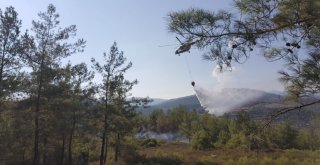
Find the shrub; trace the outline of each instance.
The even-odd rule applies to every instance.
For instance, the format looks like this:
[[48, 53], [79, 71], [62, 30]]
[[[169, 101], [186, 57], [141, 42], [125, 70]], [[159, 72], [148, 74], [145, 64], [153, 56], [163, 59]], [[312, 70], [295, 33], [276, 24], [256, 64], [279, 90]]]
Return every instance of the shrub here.
[[198, 131], [192, 136], [191, 143], [192, 148], [201, 150], [208, 149], [213, 147], [211, 143], [210, 137], [209, 137], [208, 133], [203, 130], [199, 130], [201, 131]]
[[160, 146], [157, 140], [155, 139], [145, 139], [147, 140], [143, 140], [141, 145], [145, 147], [155, 147]]
[[231, 137], [227, 143], [227, 147], [230, 148], [237, 148], [246, 149], [248, 145], [247, 142], [247, 140], [244, 134], [242, 133], [238, 133], [236, 134], [232, 134]]

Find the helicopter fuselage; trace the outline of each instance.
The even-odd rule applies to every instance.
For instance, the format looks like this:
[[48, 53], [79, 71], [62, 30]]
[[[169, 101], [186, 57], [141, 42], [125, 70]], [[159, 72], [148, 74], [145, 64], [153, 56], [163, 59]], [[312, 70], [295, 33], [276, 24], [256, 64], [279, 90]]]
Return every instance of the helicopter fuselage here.
[[192, 45], [196, 43], [197, 42], [192, 42], [188, 43], [185, 43], [180, 46], [175, 52], [175, 54], [181, 55], [179, 54], [182, 53], [186, 52], [190, 50]]

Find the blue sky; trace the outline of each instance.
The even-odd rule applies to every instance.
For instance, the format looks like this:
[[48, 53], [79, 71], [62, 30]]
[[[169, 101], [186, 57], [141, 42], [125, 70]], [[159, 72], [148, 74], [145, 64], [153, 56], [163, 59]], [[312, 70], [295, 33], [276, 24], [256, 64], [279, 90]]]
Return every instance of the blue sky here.
[[[84, 53], [74, 55], [68, 59], [74, 64], [84, 62], [91, 66], [90, 59], [93, 57], [102, 61], [102, 53], [107, 52], [114, 41], [118, 43], [119, 49], [123, 51], [128, 60], [133, 61], [133, 68], [127, 72], [127, 78], [132, 80], [137, 78], [139, 83], [132, 91], [132, 95], [142, 97], [149, 96], [153, 98], [162, 98], [166, 99], [184, 96], [194, 94], [193, 88], [190, 84], [191, 81], [195, 81], [197, 85], [207, 90], [223, 88], [248, 88], [259, 89], [267, 91], [278, 90], [283, 90], [282, 86], [277, 79], [279, 76], [276, 72], [283, 68], [280, 62], [268, 62], [256, 52], [250, 58], [246, 63], [241, 65], [235, 64], [233, 72], [227, 72], [220, 74], [212, 72], [217, 65], [213, 62], [203, 61], [201, 55], [203, 53], [192, 48], [191, 53], [187, 53], [180, 56], [173, 55], [177, 46], [161, 47], [158, 45], [177, 44], [174, 34], [168, 33], [167, 26], [166, 17], [169, 12], [185, 10], [191, 7], [196, 7], [216, 11], [220, 9], [225, 9], [232, 10], [232, 0], [187, 0], [183, 1], [179, 0], [110, 0], [58, 0], [54, 1], [40, 0], [7, 0], [0, 2], [1, 9], [11, 5], [18, 11], [24, 29], [31, 27], [31, 20], [38, 19], [37, 14], [40, 11], [45, 11], [47, 6], [51, 3], [55, 5], [60, 16], [61, 27], [64, 27], [72, 24], [77, 25], [78, 33], [78, 37], [82, 37], [88, 42]], [[191, 74], [190, 77], [186, 62], [188, 61]], [[101, 78], [97, 76], [94, 81], [99, 82]]]

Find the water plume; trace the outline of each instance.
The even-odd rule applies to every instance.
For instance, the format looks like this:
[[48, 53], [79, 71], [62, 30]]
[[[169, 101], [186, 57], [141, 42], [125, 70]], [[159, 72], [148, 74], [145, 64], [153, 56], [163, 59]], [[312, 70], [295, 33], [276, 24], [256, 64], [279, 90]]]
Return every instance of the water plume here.
[[194, 90], [199, 101], [202, 107], [210, 113], [219, 116], [232, 111], [235, 109], [248, 105], [258, 100], [262, 97], [266, 95], [266, 92], [258, 90], [243, 88], [235, 88], [235, 84], [236, 84], [239, 77], [239, 74], [236, 68], [232, 68], [233, 72], [229, 72], [223, 69], [224, 73], [217, 71], [220, 68], [215, 68], [213, 71], [213, 76], [217, 79], [217, 83], [214, 88], [208, 90], [208, 89], [203, 88], [197, 84], [194, 86]]
[[258, 101], [263, 97], [267, 95], [267, 93], [262, 91], [250, 89], [242, 88], [225, 88], [219, 91], [207, 91], [200, 87], [195, 87], [194, 89], [197, 97], [202, 107], [210, 113], [219, 116], [232, 111], [241, 107], [250, 105]]

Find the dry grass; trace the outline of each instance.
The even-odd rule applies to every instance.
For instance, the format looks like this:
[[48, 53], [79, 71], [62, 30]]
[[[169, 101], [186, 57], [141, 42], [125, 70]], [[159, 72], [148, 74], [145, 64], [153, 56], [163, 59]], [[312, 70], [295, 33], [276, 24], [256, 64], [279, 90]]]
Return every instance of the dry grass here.
[[[147, 148], [140, 147], [137, 152], [139, 156], [138, 161], [142, 163], [135, 163], [141, 165], [151, 165], [155, 164], [160, 165], [172, 164], [195, 165], [235, 165], [233, 164], [242, 165], [315, 165], [320, 164], [320, 150], [316, 151], [290, 150], [280, 150], [265, 152], [255, 152], [246, 150], [234, 149], [219, 149], [209, 150], [205, 151], [193, 150], [189, 145], [180, 143], [164, 143], [157, 147]], [[121, 165], [126, 164], [122, 161], [116, 163], [111, 161], [107, 164]], [[91, 165], [98, 165], [100, 162], [92, 162]]]
[[241, 164], [246, 165], [257, 164], [291, 164], [320, 164], [320, 151], [313, 151], [291, 150], [280, 150], [265, 152], [257, 152], [245, 150], [235, 149], [219, 149], [203, 151], [195, 150], [191, 149], [191, 147], [186, 144], [171, 144], [167, 143], [155, 148], [143, 148], [138, 151], [140, 155], [142, 155], [147, 158], [158, 157], [164, 157], [162, 158], [173, 157], [178, 158], [182, 160], [184, 164], [191, 164], [189, 165], [198, 164], [217, 164], [221, 165], [234, 164]]

